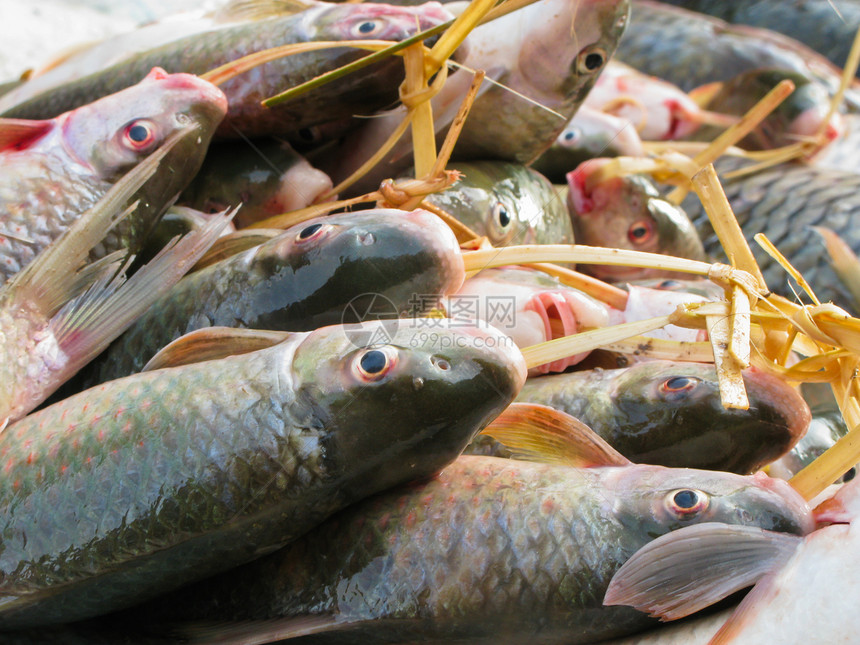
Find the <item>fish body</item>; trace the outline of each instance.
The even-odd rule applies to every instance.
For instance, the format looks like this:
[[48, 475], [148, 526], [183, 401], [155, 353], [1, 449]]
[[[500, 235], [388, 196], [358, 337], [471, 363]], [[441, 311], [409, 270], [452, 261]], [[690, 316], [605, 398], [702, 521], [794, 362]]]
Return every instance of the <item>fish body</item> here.
[[[613, 177], [589, 187], [590, 177], [610, 160], [596, 159], [585, 162], [567, 175], [569, 191], [567, 203], [577, 243], [593, 246], [627, 249], [672, 255], [706, 262], [707, 257], [698, 233], [684, 211], [664, 198], [649, 178], [638, 176]], [[654, 277], [688, 277], [671, 272], [634, 267], [590, 265], [583, 270], [601, 279], [613, 281]]]
[[628, 121], [592, 108], [584, 104], [568, 123], [550, 147], [532, 164], [533, 168], [543, 174], [554, 183], [564, 183], [566, 174], [588, 159], [600, 157], [631, 156], [637, 157], [645, 155], [641, 139], [634, 125]]
[[236, 204], [242, 204], [236, 224], [240, 229], [263, 219], [308, 206], [332, 187], [331, 179], [324, 173], [314, 168], [286, 143], [270, 139], [269, 140], [221, 142], [212, 146], [199, 172], [179, 197], [179, 203], [204, 212], [215, 212]]
[[[45, 91], [4, 111], [2, 115], [28, 118], [47, 118], [123, 88], [155, 65], [173, 71], [201, 74], [253, 52], [280, 45], [313, 41], [333, 41], [350, 39], [399, 40], [449, 20], [452, 16], [437, 3], [430, 2], [417, 8], [374, 4], [338, 4], [316, 3], [304, 11], [261, 20], [233, 24], [221, 29], [192, 35], [160, 46], [79, 79]], [[382, 108], [397, 99], [396, 88], [402, 77], [402, 63], [393, 57], [303, 97], [275, 108], [265, 108], [260, 101], [349, 62], [364, 54], [352, 48], [335, 48], [297, 55], [264, 64], [223, 83], [221, 87], [229, 101], [228, 113], [218, 135], [234, 139], [239, 131], [246, 136], [292, 134], [303, 128]]]
[[[157, 370], [106, 383], [30, 415], [0, 435], [6, 475], [0, 485], [3, 594], [0, 630], [68, 622], [114, 610], [265, 554], [301, 535], [328, 515], [359, 498], [402, 482], [429, 476], [456, 457], [474, 434], [510, 403], [525, 378], [524, 360], [508, 338], [486, 326], [436, 330], [438, 343], [424, 342], [422, 326], [385, 321], [349, 328], [335, 326], [298, 334], [260, 351]], [[361, 331], [386, 341], [360, 345]]]
[[[630, 611], [600, 607], [607, 580], [632, 549], [680, 526], [724, 517], [727, 522], [773, 527], [800, 535], [811, 528], [804, 502], [782, 481], [728, 474], [645, 466], [582, 468], [463, 456], [426, 484], [394, 489], [342, 512], [291, 546], [259, 562], [186, 590], [179, 608], [176, 599], [163, 601], [162, 609], [191, 620], [258, 621], [282, 638], [290, 638], [290, 617], [296, 618], [295, 627], [312, 625], [310, 642], [411, 642], [418, 641], [586, 643], [643, 629], [650, 619]], [[672, 500], [679, 490], [694, 489], [701, 503], [695, 511], [681, 513]]]
[[0, 133], [16, 132], [15, 139], [7, 139], [0, 150], [0, 284], [28, 265], [40, 251], [66, 231], [79, 215], [97, 202], [120, 177], [173, 134], [191, 126], [182, 142], [173, 147], [162, 168], [152, 176], [133, 198], [141, 200], [133, 217], [127, 218], [113, 231], [107, 233], [98, 255], [122, 248], [137, 249], [171, 200], [191, 180], [202, 162], [209, 140], [226, 112], [227, 106], [223, 93], [210, 83], [186, 74], [166, 74], [163, 70], [153, 69], [141, 83], [47, 121], [0, 121]]
[[460, 171], [464, 175], [448, 189], [428, 196], [427, 201], [446, 211], [479, 235], [484, 236], [495, 246], [505, 246], [513, 244], [573, 244], [573, 232], [564, 202], [555, 192], [548, 180], [539, 173], [523, 165], [507, 162], [477, 161], [450, 164], [449, 167]]
[[417, 295], [433, 294], [433, 304], [441, 294], [452, 293], [462, 285], [464, 270], [457, 242], [450, 230], [436, 216], [422, 210], [407, 212], [382, 209], [320, 218], [294, 226], [269, 241], [186, 276], [166, 294], [99, 358], [83, 380], [90, 385], [138, 372], [158, 350], [183, 334], [207, 327], [222, 326], [289, 331], [308, 331], [324, 325], [420, 314], [424, 311]]
[[518, 396], [517, 401], [544, 404], [567, 413], [583, 422], [626, 457], [638, 463], [729, 471], [744, 474], [752, 472], [786, 453], [803, 435], [810, 421], [810, 409], [797, 392], [774, 377], [757, 370], [744, 370], [744, 382], [751, 401], [749, 410], [728, 410], [721, 405], [717, 376], [713, 365], [685, 362], [654, 360], [619, 369], [600, 369], [530, 378]]

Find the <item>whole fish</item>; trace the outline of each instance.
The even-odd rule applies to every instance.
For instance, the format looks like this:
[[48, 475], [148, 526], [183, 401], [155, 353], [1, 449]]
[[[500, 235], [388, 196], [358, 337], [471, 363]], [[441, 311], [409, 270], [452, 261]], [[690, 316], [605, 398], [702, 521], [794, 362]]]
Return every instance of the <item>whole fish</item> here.
[[481, 236], [486, 236], [493, 246], [505, 246], [515, 244], [573, 244], [573, 232], [564, 200], [557, 195], [548, 180], [539, 173], [523, 165], [508, 162], [479, 161], [453, 163], [448, 166], [463, 173], [459, 180], [446, 190], [429, 195], [426, 200], [450, 214]]
[[[829, 263], [823, 240], [810, 229], [815, 225], [833, 229], [855, 252], [860, 251], [860, 206], [856, 199], [860, 191], [860, 174], [797, 163], [783, 163], [748, 176], [726, 179], [721, 175], [748, 164], [736, 159], [724, 158], [716, 164], [726, 195], [770, 289], [790, 299], [803, 292], [799, 287], [790, 285], [788, 274], [753, 241], [754, 234], [763, 233], [806, 279], [822, 302], [830, 301], [850, 311], [856, 307], [854, 300]], [[682, 204], [699, 233], [707, 252], [717, 258], [724, 258], [721, 246], [698, 198], [692, 194]]]
[[[208, 327], [223, 326], [290, 331], [308, 331], [324, 325], [427, 313], [441, 294], [453, 293], [463, 284], [464, 267], [455, 236], [438, 217], [420, 209], [409, 213], [386, 208], [320, 218], [296, 225], [265, 242], [191, 274], [174, 286], [95, 362], [83, 379], [89, 386], [140, 371], [150, 358], [169, 342], [186, 333]], [[425, 311], [420, 294], [434, 294]]]
[[645, 611], [668, 620], [687, 615], [755, 582], [754, 587], [710, 641], [710, 645], [726, 645], [730, 643], [803, 643], [807, 642], [854, 643], [860, 626], [853, 604], [858, 588], [856, 577], [860, 539], [856, 524], [860, 515], [860, 481], [853, 481], [841, 487], [834, 497], [821, 503], [814, 512], [817, 522], [828, 524], [802, 538], [760, 529], [715, 523], [685, 528], [676, 533], [660, 537], [635, 554], [615, 576], [607, 594], [607, 602], [634, 605]]
[[[590, 187], [590, 177], [611, 160], [605, 159], [588, 160], [568, 174], [568, 207], [577, 243], [593, 246], [627, 249], [672, 255], [707, 262], [707, 257], [698, 233], [684, 211], [664, 198], [650, 179], [634, 175], [612, 178]], [[582, 269], [598, 278], [612, 281], [653, 277], [676, 277], [680, 274], [667, 271], [619, 266], [589, 265]]]
[[788, 452], [804, 434], [810, 422], [810, 410], [801, 396], [780, 379], [750, 367], [742, 373], [750, 400], [750, 410], [725, 409], [721, 404], [718, 379], [713, 365], [688, 362], [653, 360], [618, 369], [592, 370], [529, 378], [518, 397], [517, 401], [544, 404], [567, 413], [582, 421], [627, 458], [638, 463], [727, 471], [745, 474], [752, 472]]
[[[5, 475], [0, 483], [2, 600], [0, 630], [78, 620], [108, 612], [262, 556], [300, 536], [331, 513], [361, 498], [400, 483], [430, 476], [456, 457], [475, 434], [511, 402], [525, 379], [525, 362], [509, 338], [486, 326], [436, 329], [431, 343], [419, 321], [383, 321], [348, 327], [336, 326], [290, 335], [274, 345], [262, 334], [258, 350], [233, 356], [233, 342], [184, 354], [176, 365], [104, 384], [25, 417], [0, 436]], [[364, 332], [375, 342], [361, 344]]]
[[[776, 148], [796, 143], [816, 135], [821, 131], [824, 138], [824, 146], [839, 138], [845, 130], [844, 117], [838, 113], [829, 116], [830, 98], [825, 87], [818, 82], [803, 75], [774, 68], [758, 68], [742, 73], [726, 82], [710, 84], [694, 90], [693, 94], [699, 94], [704, 107], [710, 110], [737, 116], [743, 115], [779, 83], [784, 80], [791, 80], [795, 85], [795, 90], [766, 117], [752, 132], [739, 142], [740, 147], [755, 150]], [[688, 138], [711, 142], [722, 130], [705, 125]]]
[[[616, 57], [642, 72], [669, 81], [687, 92], [706, 83], [728, 80], [744, 71], [765, 67], [794, 72], [819, 80], [832, 94], [839, 87], [841, 71], [820, 55], [796, 41], [771, 31], [739, 25], [731, 25], [721, 20], [661, 3], [648, 0], [634, 0], [631, 12], [630, 27], [619, 44]], [[855, 91], [849, 90], [849, 98], [856, 105]]]
[[66, 230], [79, 215], [97, 202], [120, 177], [174, 133], [185, 130], [183, 140], [173, 147], [161, 170], [153, 175], [133, 198], [141, 200], [133, 217], [127, 218], [104, 238], [100, 255], [121, 248], [137, 249], [170, 202], [194, 176], [203, 160], [210, 139], [228, 107], [223, 93], [211, 84], [188, 74], [168, 74], [156, 67], [137, 85], [46, 121], [0, 120], [0, 284], [23, 268], [42, 250]]
[[171, 617], [213, 621], [217, 625], [194, 642], [211, 642], [220, 621], [260, 621], [256, 640], [226, 642], [271, 642], [309, 634], [309, 642], [496, 642], [587, 643], [640, 630], [652, 623], [634, 610], [601, 607], [603, 594], [611, 576], [629, 554], [658, 535], [698, 522], [721, 521], [803, 534], [812, 527], [804, 502], [783, 482], [762, 476], [744, 477], [733, 474], [635, 465], [582, 468], [463, 456], [426, 484], [394, 489], [346, 509], [289, 547], [258, 562], [185, 590], [181, 598], [166, 598], [160, 605]]
[[[232, 24], [217, 30], [195, 34], [158, 46], [84, 77], [47, 90], [14, 106], [7, 106], [2, 115], [8, 117], [39, 118], [50, 117], [126, 87], [155, 65], [171, 71], [201, 74], [251, 53], [275, 46], [312, 41], [330, 41], [364, 39], [400, 40], [451, 19], [452, 15], [434, 1], [417, 7], [394, 7], [382, 4], [332, 4], [312, 3], [305, 11], [283, 15], [276, 2], [274, 17]], [[392, 57], [278, 107], [268, 109], [261, 104], [262, 100], [365, 55], [358, 49], [338, 47], [289, 57], [267, 63], [223, 83], [221, 87], [229, 101], [228, 113], [218, 135], [235, 139], [238, 131], [246, 136], [294, 134], [300, 129], [354, 115], [371, 113], [397, 100], [397, 87], [403, 76], [402, 62]]]
[[851, 45], [860, 23], [860, 4], [853, 0], [785, 0], [778, 2], [763, 0], [735, 0], [730, 3], [714, 2], [707, 0], [663, 0], [664, 2], [711, 15], [730, 22], [773, 30], [794, 38], [827, 57], [831, 62], [840, 67], [845, 65]]
[[560, 133], [553, 144], [530, 166], [545, 175], [553, 183], [564, 183], [566, 174], [588, 159], [599, 157], [632, 156], [645, 156], [641, 139], [634, 126], [630, 122], [583, 105]]
[[212, 146], [199, 172], [179, 197], [179, 203], [204, 212], [215, 212], [236, 204], [243, 204], [235, 224], [241, 229], [253, 223], [276, 215], [308, 206], [332, 187], [331, 179], [323, 172], [313, 167], [286, 143], [268, 139], [217, 143]]

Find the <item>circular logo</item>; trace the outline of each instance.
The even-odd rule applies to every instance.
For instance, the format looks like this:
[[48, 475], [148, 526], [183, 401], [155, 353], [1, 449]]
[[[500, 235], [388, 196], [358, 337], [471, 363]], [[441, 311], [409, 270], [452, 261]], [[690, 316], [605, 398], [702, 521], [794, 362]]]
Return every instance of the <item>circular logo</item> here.
[[344, 308], [341, 318], [341, 322], [344, 327], [344, 331], [350, 343], [357, 347], [366, 347], [387, 344], [391, 342], [398, 329], [400, 320], [398, 308], [393, 302], [382, 294], [374, 293], [364, 293], [352, 298]]

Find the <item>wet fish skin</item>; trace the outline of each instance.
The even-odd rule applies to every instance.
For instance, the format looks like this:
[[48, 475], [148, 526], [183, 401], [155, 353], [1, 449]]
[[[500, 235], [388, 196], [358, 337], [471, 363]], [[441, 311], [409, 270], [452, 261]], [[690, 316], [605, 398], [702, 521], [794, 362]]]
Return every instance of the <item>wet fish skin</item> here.
[[800, 439], [810, 422], [810, 410], [800, 395], [774, 377], [757, 370], [744, 370], [744, 381], [752, 404], [749, 411], [726, 410], [720, 402], [718, 381], [713, 365], [685, 362], [653, 360], [618, 369], [581, 371], [529, 379], [518, 397], [518, 401], [544, 404], [570, 414], [584, 423], [631, 461], [674, 467], [702, 468], [748, 474], [783, 455]]
[[[155, 65], [169, 70], [201, 74], [250, 53], [279, 45], [317, 40], [374, 39], [400, 40], [450, 19], [451, 15], [437, 3], [430, 2], [416, 8], [394, 8], [388, 5], [316, 3], [306, 11], [278, 18], [241, 23], [179, 39], [80, 79], [52, 89], [6, 110], [2, 115], [26, 118], [45, 118], [123, 88]], [[276, 108], [266, 108], [259, 102], [286, 89], [347, 63], [364, 54], [356, 49], [336, 48], [307, 55], [292, 56], [260, 66], [224, 83], [221, 87], [229, 101], [229, 110], [218, 136], [236, 138], [237, 130], [247, 136], [293, 134], [299, 129], [383, 108], [397, 100], [396, 88], [402, 77], [402, 63], [394, 58], [368, 68]], [[372, 27], [361, 32], [363, 23]]]
[[[395, 210], [381, 209], [315, 219], [287, 229], [282, 235], [266, 243], [188, 275], [167, 293], [99, 358], [81, 380], [89, 386], [138, 372], [159, 349], [185, 333], [206, 327], [223, 326], [292, 331], [308, 331], [324, 325], [359, 321], [359, 315], [399, 316], [403, 311], [420, 316], [421, 304], [414, 295], [454, 293], [462, 284], [464, 271], [457, 241], [448, 228], [435, 216], [421, 209], [410, 214]], [[301, 233], [320, 225], [308, 239], [300, 239]]]
[[556, 193], [552, 185], [540, 173], [520, 164], [497, 161], [455, 162], [448, 167], [461, 171], [464, 175], [448, 189], [428, 196], [426, 200], [446, 211], [479, 235], [486, 236], [494, 246], [505, 246], [513, 244], [558, 244], [573, 243], [573, 232], [564, 202]]
[[[474, 434], [508, 405], [526, 377], [523, 358], [508, 339], [488, 326], [434, 330], [447, 344], [424, 342], [422, 326], [386, 321], [359, 330], [330, 327], [294, 336], [270, 348], [238, 356], [149, 372], [99, 386], [28, 416], [0, 436], [6, 476], [0, 484], [3, 592], [0, 629], [22, 628], [76, 620], [111, 611], [260, 556], [296, 538], [331, 513], [361, 497], [405, 481], [427, 477], [455, 458]], [[380, 332], [390, 341], [370, 348], [359, 345], [357, 331]], [[371, 353], [386, 355], [383, 366], [369, 374], [364, 359]]]
[[[600, 606], [607, 583], [628, 554], [654, 537], [684, 525], [723, 518], [730, 523], [776, 526], [785, 531], [803, 533], [812, 527], [805, 504], [784, 482], [722, 473], [643, 466], [583, 469], [464, 455], [425, 485], [397, 488], [343, 511], [291, 546], [256, 563], [185, 590], [180, 609], [170, 597], [159, 604], [172, 618], [265, 621], [280, 617], [330, 617], [327, 630], [299, 642], [328, 643], [429, 641], [490, 642], [586, 643], [641, 630], [653, 622], [642, 614]], [[681, 489], [695, 489], [710, 497], [709, 510], [681, 518], [665, 502]]]
[[[796, 163], [781, 164], [745, 177], [726, 179], [721, 175], [746, 164], [727, 157], [715, 163], [726, 195], [770, 289], [776, 293], [792, 299], [803, 291], [797, 286], [790, 287], [788, 275], [753, 240], [754, 234], [763, 233], [806, 279], [822, 302], [831, 301], [849, 311], [857, 310], [853, 298], [825, 258], [827, 253], [822, 243], [809, 227], [824, 226], [833, 230], [856, 252], [860, 251], [860, 208], [855, 203], [860, 192], [860, 173]], [[708, 253], [724, 262], [724, 254], [701, 204], [696, 196], [686, 198], [681, 205], [695, 225]]]
[[[227, 108], [225, 96], [214, 85], [189, 75], [168, 75], [155, 68], [137, 85], [46, 122], [44, 135], [35, 141], [23, 143], [21, 150], [9, 149], [0, 152], [0, 284], [32, 261], [36, 254], [67, 230], [76, 217], [96, 203], [120, 177], [172, 134], [190, 126], [197, 126], [173, 148], [163, 162], [164, 169], [149, 179], [132, 200], [140, 200], [135, 213], [106, 235], [97, 255], [120, 249], [137, 250], [170, 201], [194, 175], [202, 162], [209, 141]], [[147, 127], [147, 138], [139, 144], [128, 137], [133, 126]]]

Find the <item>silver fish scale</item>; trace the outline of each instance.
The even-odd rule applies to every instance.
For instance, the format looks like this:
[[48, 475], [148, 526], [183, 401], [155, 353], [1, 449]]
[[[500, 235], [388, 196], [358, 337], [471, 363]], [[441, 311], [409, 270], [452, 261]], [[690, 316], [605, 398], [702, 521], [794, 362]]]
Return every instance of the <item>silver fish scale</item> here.
[[74, 172], [74, 166], [67, 157], [50, 154], [12, 154], [0, 161], [0, 284], [22, 269], [42, 250], [69, 228], [78, 215], [96, 203], [109, 190], [110, 184], [92, 176]]
[[[294, 391], [277, 375], [286, 356], [280, 347], [265, 351], [231, 359], [231, 369], [213, 376], [208, 363], [155, 372], [95, 388], [20, 420], [0, 435], [0, 450], [4, 471], [0, 487], [2, 509], [0, 575], [2, 594], [17, 595], [43, 588], [45, 584], [76, 584], [89, 592], [71, 601], [97, 607], [102, 600], [98, 588], [110, 589], [111, 598], [140, 596], [142, 580], [149, 571], [153, 593], [254, 558], [260, 545], [280, 545], [312, 526], [341, 502], [312, 495], [314, 488], [326, 488], [326, 465], [318, 431], [307, 428], [293, 417]], [[48, 620], [53, 610], [39, 609]]]

